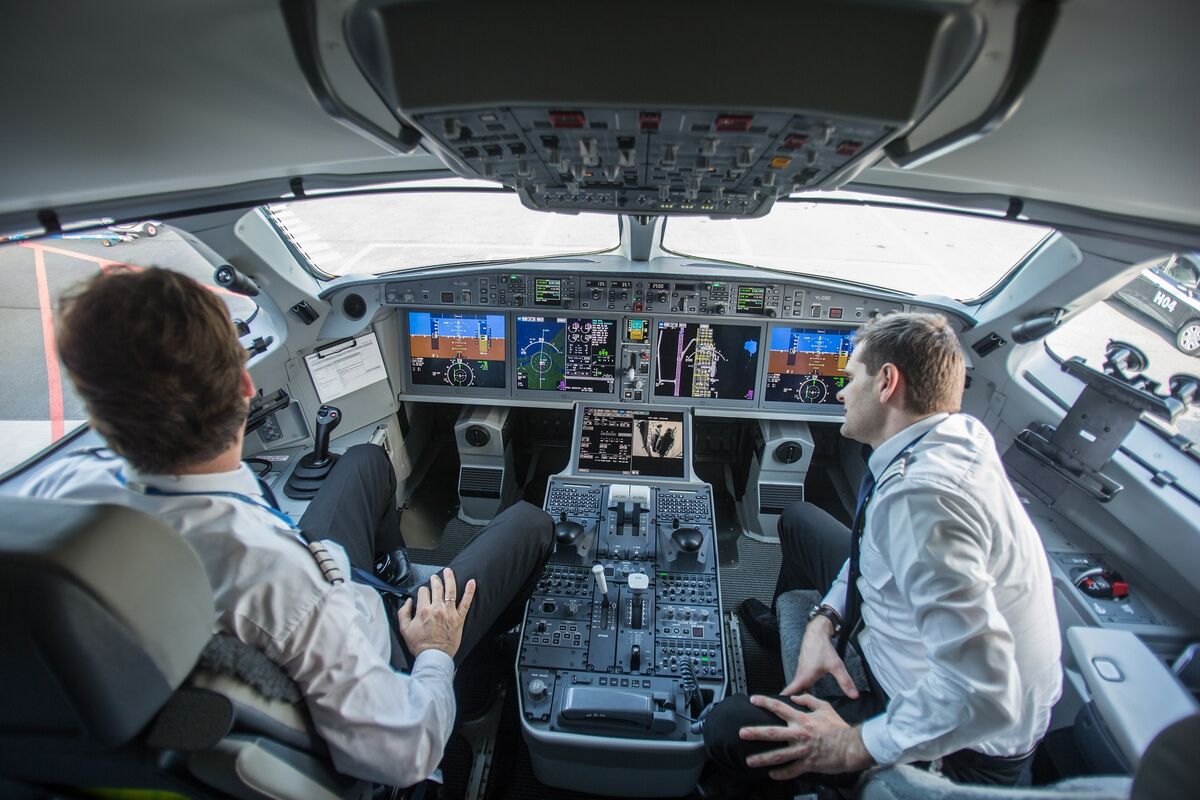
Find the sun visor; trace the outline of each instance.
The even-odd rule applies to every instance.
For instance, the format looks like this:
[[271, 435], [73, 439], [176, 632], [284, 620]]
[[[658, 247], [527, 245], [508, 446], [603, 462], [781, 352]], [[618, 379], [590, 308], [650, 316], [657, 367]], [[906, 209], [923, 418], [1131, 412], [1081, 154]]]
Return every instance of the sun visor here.
[[912, 129], [964, 74], [981, 50], [985, 25], [969, 3], [814, 0], [803, 2], [614, 2], [602, 3], [361, 1], [345, 17], [345, 34], [354, 59], [384, 101], [460, 176], [497, 181], [516, 189], [527, 206], [540, 210], [762, 216], [778, 196], [797, 191], [838, 187], [879, 157], [884, 146]]

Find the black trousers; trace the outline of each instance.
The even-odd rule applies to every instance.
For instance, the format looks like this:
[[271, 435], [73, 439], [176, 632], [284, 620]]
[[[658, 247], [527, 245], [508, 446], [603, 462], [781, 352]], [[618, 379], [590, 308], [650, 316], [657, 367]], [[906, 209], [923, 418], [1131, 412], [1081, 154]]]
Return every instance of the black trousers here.
[[[850, 531], [843, 523], [811, 503], [794, 503], [783, 511], [778, 528], [781, 541], [782, 563], [774, 594], [775, 601], [783, 593], [799, 588], [827, 592], [850, 553]], [[786, 725], [773, 713], [753, 705], [745, 695], [733, 695], [714, 707], [706, 719], [704, 729], [705, 744], [710, 758], [716, 767], [745, 789], [749, 796], [770, 796], [773, 792], [788, 797], [795, 788], [791, 782], [774, 782], [768, 775], [769, 768], [747, 768], [745, 759], [750, 755], [779, 748], [776, 743], [740, 740], [739, 729], [746, 726]], [[1033, 754], [1009, 758], [995, 757], [964, 749], [942, 758], [942, 774], [959, 783], [1016, 785], [1025, 775]], [[863, 662], [869, 688], [854, 699], [841, 695], [823, 698], [832, 704], [845, 721], [854, 726], [885, 711], [890, 698], [879, 686], [864, 657]], [[805, 775], [801, 780], [837, 788], [851, 789], [862, 774], [857, 772], [835, 775]], [[794, 706], [788, 698], [780, 696], [780, 700]]]
[[[519, 623], [526, 602], [552, 549], [553, 522], [545, 512], [528, 503], [518, 502], [493, 519], [448, 565], [454, 572], [460, 597], [467, 581], [473, 578], [477, 582], [475, 598], [465, 621], [461, 644], [453, 660], [459, 667], [475, 646], [490, 635], [505, 631]], [[396, 476], [384, 449], [367, 444], [351, 447], [338, 461], [300, 520], [300, 528], [309, 539], [332, 539], [344, 547], [352, 565], [372, 573], [376, 555], [404, 546], [395, 500]], [[392, 664], [398, 668], [407, 668], [413, 660], [393, 623]]]

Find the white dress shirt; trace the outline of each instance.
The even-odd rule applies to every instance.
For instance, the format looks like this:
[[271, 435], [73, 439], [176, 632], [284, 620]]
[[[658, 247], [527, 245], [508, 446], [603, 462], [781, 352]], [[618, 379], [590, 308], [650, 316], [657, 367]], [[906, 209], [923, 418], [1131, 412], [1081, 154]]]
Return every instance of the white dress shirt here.
[[[1061, 643], [1047, 558], [1039, 537], [1008, 480], [989, 432], [978, 420], [963, 414], [937, 414], [915, 423], [877, 448], [867, 463], [878, 483], [868, 504], [860, 558], [863, 630], [858, 639], [869, 667], [890, 700], [885, 713], [862, 724], [864, 746], [880, 765], [932, 760], [964, 748], [996, 756], [1020, 755], [1030, 751], [1047, 731], [1052, 706], [1061, 694]], [[848, 561], [823, 601], [844, 615]], [[924, 433], [900, 468], [895, 457]]]
[[[328, 581], [296, 529], [269, 507], [252, 472], [244, 465], [232, 472], [205, 475], [163, 476], [139, 474], [121, 459], [79, 453], [45, 466], [22, 488], [23, 495], [121, 504], [154, 515], [180, 532], [198, 554], [212, 585], [217, 613], [214, 630], [231, 634], [262, 651], [296, 681], [338, 772], [374, 782], [408, 787], [434, 773], [452, 729], [455, 712], [453, 660], [444, 652], [428, 650], [417, 656], [410, 675], [394, 671], [390, 665], [390, 630], [381, 599], [372, 588], [350, 582], [350, 566], [343, 547], [331, 541], [324, 544], [347, 580], [335, 585]], [[144, 493], [145, 486], [166, 494]]]

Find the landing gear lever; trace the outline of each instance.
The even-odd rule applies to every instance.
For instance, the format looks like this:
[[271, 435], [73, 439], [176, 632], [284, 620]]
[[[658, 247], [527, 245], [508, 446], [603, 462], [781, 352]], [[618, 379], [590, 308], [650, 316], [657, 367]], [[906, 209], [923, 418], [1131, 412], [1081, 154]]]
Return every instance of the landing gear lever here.
[[339, 455], [329, 452], [329, 446], [331, 433], [341, 421], [342, 414], [338, 408], [323, 404], [318, 410], [314, 428], [314, 450], [302, 457], [289, 477], [284, 489], [285, 495], [290, 498], [304, 500], [313, 498], [338, 459]]

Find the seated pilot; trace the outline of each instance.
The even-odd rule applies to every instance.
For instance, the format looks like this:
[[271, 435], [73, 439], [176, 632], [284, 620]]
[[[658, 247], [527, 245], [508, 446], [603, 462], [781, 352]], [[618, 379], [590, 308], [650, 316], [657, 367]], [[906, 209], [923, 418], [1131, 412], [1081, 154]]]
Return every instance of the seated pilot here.
[[497, 517], [438, 575], [405, 600], [397, 613], [387, 610], [379, 592], [351, 576], [371, 576], [376, 557], [403, 546], [395, 500], [396, 478], [385, 450], [360, 444], [344, 453], [297, 525], [276, 508], [272, 492], [240, 461], [248, 403], [255, 391], [230, 315], [218, 297], [187, 277], [161, 268], [96, 276], [64, 301], [57, 334], [61, 358], [87, 408], [90, 421], [117, 456], [81, 452], [47, 465], [24, 489], [27, 495], [123, 504], [154, 515], [177, 529], [198, 553], [212, 584], [217, 612], [215, 627], [262, 651], [294, 678], [337, 769], [346, 775], [393, 786], [410, 786], [428, 777], [438, 766], [455, 718], [454, 673], [469, 651], [490, 634], [504, 631], [519, 623], [523, 605], [551, 548], [551, 520], [542, 510], [520, 502]]
[[[860, 328], [839, 397], [846, 405], [842, 435], [873, 447], [851, 530], [812, 504], [797, 503], [785, 510], [779, 526], [784, 557], [774, 596], [798, 588], [827, 592], [810, 613], [793, 679], [777, 697], [735, 695], [715, 707], [705, 722], [705, 744], [725, 784], [747, 786], [760, 794], [801, 775], [809, 783], [848, 788], [872, 764], [932, 763], [955, 782], [1013, 784], [1023, 779], [1061, 691], [1061, 644], [1046, 555], [1038, 535], [1008, 481], [990, 434], [980, 422], [959, 412], [966, 375], [958, 336], [942, 316], [892, 313]], [[739, 611], [755, 638], [778, 649], [778, 623], [763, 603], [750, 599]], [[850, 643], [862, 654], [868, 691], [858, 690], [842, 659]], [[831, 675], [845, 695], [819, 699], [807, 693], [824, 675]]]

